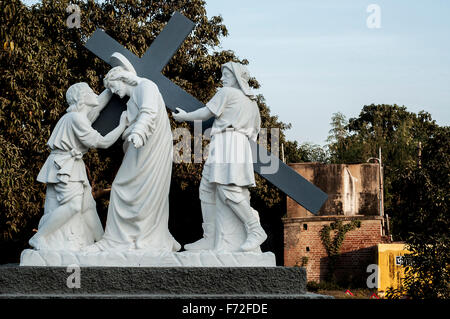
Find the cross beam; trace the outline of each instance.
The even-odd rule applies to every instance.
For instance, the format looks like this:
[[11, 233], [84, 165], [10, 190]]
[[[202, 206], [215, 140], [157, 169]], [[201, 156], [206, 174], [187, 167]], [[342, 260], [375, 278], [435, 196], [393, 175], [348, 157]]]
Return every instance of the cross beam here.
[[[193, 22], [176, 11], [165, 27], [152, 43], [142, 58], [136, 56], [100, 29], [97, 29], [85, 44], [86, 48], [108, 64], [112, 53], [118, 52], [124, 55], [131, 63], [139, 76], [152, 80], [158, 87], [168, 108], [174, 112], [176, 107], [182, 106], [186, 111], [190, 112], [205, 106], [205, 105], [160, 73], [195, 26]], [[328, 197], [325, 193], [304, 178], [284, 163], [277, 157], [268, 153], [266, 149], [256, 143], [252, 147], [257, 150], [258, 157], [254, 167], [255, 172], [267, 180], [310, 212], [316, 214]], [[114, 95], [110, 102], [101, 113], [94, 126], [100, 133], [105, 134], [112, 130], [118, 124], [121, 112], [126, 108], [125, 101]], [[263, 169], [273, 161], [278, 161], [278, 170], [274, 173], [265, 173]], [[263, 153], [265, 159], [270, 158], [269, 164], [265, 164], [260, 157]], [[204, 128], [211, 127], [213, 120], [204, 123]]]

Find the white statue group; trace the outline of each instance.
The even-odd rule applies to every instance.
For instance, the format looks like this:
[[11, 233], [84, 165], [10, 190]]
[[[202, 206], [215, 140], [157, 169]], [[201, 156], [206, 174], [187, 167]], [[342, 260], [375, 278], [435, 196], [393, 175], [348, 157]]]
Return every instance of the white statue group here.
[[[76, 83], [67, 90], [66, 97], [69, 107], [55, 127], [47, 144], [51, 152], [36, 180], [47, 184], [44, 214], [40, 220], [37, 232], [28, 243], [36, 250], [78, 251], [87, 253], [140, 250], [158, 252], [176, 252], [182, 248], [168, 230], [169, 210], [169, 194], [173, 157], [173, 142], [171, 128], [164, 101], [155, 83], [148, 79], [139, 77], [130, 62], [119, 53], [114, 53], [111, 58], [115, 66], [104, 77], [105, 90], [98, 96], [86, 83]], [[260, 223], [258, 214], [250, 205], [249, 187], [255, 186], [252, 154], [249, 139], [256, 141], [260, 128], [260, 118], [258, 106], [248, 84], [249, 74], [244, 65], [238, 63], [228, 62], [222, 66], [222, 79], [223, 85], [205, 107], [189, 113], [180, 108], [172, 115], [176, 121], [206, 120], [214, 117], [208, 156], [204, 166], [199, 192], [203, 219], [203, 238], [184, 247], [186, 251], [249, 252], [261, 252], [260, 245], [268, 238]], [[123, 140], [124, 157], [119, 170], [112, 184], [105, 231], [100, 221], [82, 157], [90, 148], [108, 148], [121, 136]], [[121, 97], [128, 96], [127, 110], [122, 113], [119, 125], [104, 137], [91, 126], [114, 93]]]

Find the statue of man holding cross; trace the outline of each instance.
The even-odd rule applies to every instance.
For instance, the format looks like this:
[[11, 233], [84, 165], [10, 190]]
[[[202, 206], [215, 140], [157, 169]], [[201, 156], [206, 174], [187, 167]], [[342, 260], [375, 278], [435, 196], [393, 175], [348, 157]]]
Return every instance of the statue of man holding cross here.
[[261, 244], [266, 240], [267, 236], [261, 225], [257, 211], [250, 206], [250, 196], [248, 188], [255, 185], [252, 152], [249, 140], [256, 141], [260, 128], [261, 121], [258, 107], [248, 84], [249, 74], [245, 66], [234, 62], [227, 62], [222, 67], [222, 79], [223, 86], [209, 102], [202, 108], [188, 113], [177, 107], [178, 113], [172, 113], [176, 121], [183, 121], [206, 120], [215, 117], [211, 132], [212, 137], [210, 142], [208, 158], [204, 166], [200, 188], [200, 196], [203, 220], [204, 237], [197, 242], [183, 246], [187, 250], [248, 251], [258, 250]]
[[150, 80], [138, 76], [132, 64], [122, 55], [116, 52], [111, 56], [112, 64], [116, 66], [111, 69], [104, 78], [104, 86], [122, 98], [126, 95], [130, 97], [127, 103], [127, 117], [130, 123], [122, 136], [124, 142], [123, 147], [125, 154], [121, 165], [112, 185], [105, 232], [102, 239], [85, 250], [92, 252], [103, 250], [127, 250], [144, 249], [148, 251], [170, 252], [179, 250], [181, 246], [173, 237], [168, 229], [169, 207], [169, 194], [173, 156], [173, 142], [171, 129], [164, 101], [156, 85]]

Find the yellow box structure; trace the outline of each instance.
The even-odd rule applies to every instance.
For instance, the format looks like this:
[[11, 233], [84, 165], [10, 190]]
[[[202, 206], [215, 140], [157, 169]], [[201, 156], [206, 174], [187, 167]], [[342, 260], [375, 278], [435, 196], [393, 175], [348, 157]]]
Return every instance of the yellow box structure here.
[[407, 260], [404, 256], [410, 254], [404, 243], [394, 243], [390, 244], [377, 244], [378, 252], [378, 295], [383, 296], [388, 288], [401, 288], [405, 275], [405, 271]]

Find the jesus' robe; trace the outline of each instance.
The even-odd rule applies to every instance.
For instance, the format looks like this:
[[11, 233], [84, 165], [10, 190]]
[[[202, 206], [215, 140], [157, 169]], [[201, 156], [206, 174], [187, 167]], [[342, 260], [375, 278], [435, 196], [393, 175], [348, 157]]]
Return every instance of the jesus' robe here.
[[[127, 114], [130, 125], [123, 134], [125, 154], [120, 168], [112, 184], [110, 200], [104, 237], [96, 244], [100, 249], [105, 250], [141, 249], [153, 251], [167, 252], [180, 250], [180, 246], [168, 230], [169, 208], [169, 195], [173, 155], [173, 142], [171, 130], [165, 104], [156, 84], [147, 79], [139, 78], [138, 85], [134, 87], [133, 91], [127, 104]], [[132, 133], [137, 134], [143, 139], [144, 145], [138, 149], [134, 147], [133, 143], [126, 141]]]

